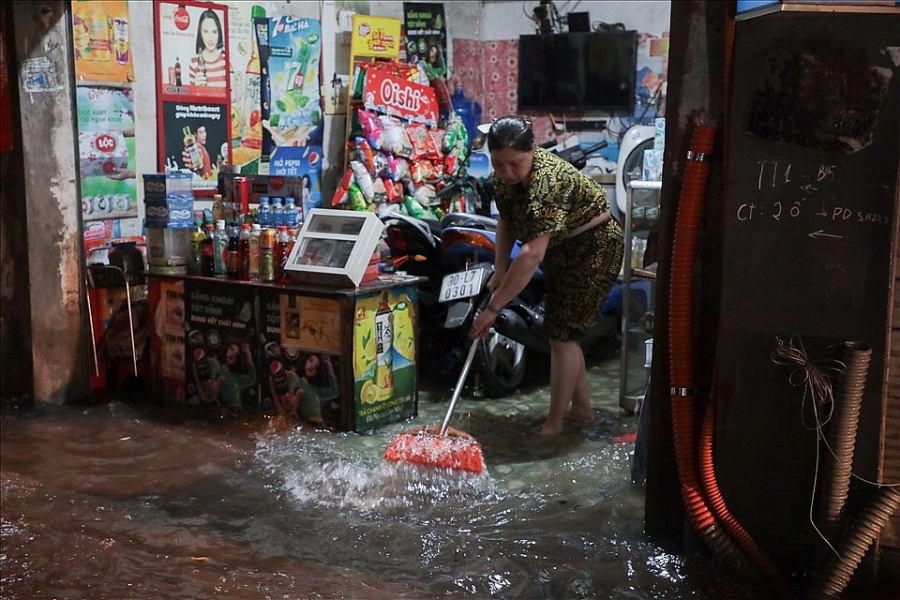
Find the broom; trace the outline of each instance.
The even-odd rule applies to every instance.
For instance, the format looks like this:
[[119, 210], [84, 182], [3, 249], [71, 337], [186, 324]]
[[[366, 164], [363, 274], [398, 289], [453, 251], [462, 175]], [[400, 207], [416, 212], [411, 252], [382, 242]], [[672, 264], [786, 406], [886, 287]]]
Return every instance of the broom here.
[[400, 433], [389, 445], [384, 454], [384, 458], [391, 461], [412, 463], [426, 466], [466, 471], [478, 474], [484, 471], [485, 465], [480, 445], [471, 435], [448, 426], [476, 352], [479, 340], [475, 337], [450, 401], [446, 415], [439, 429], [434, 426], [425, 426]]

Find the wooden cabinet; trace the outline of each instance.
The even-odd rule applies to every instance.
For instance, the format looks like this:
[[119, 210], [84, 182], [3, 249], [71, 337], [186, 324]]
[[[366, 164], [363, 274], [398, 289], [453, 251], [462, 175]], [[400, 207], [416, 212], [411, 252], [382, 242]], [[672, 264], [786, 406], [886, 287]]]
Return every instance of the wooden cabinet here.
[[[423, 278], [403, 276], [384, 277], [353, 287], [326, 287], [310, 284], [282, 285], [240, 281], [216, 277], [151, 275], [148, 280], [151, 316], [155, 324], [151, 339], [151, 359], [155, 397], [189, 411], [207, 411], [233, 415], [248, 413], [278, 415], [278, 398], [289, 381], [308, 390], [307, 396], [318, 395], [318, 404], [303, 404], [303, 410], [319, 410], [328, 428], [344, 431], [363, 431], [414, 416], [417, 411], [417, 285]], [[205, 382], [212, 378], [221, 378], [221, 383], [214, 388]]]

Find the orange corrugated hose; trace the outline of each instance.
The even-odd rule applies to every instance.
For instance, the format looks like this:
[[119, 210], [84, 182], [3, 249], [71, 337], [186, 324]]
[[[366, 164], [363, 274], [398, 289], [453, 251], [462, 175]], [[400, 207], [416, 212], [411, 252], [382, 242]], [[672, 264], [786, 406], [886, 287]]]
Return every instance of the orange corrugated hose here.
[[691, 142], [678, 207], [673, 245], [669, 305], [670, 390], [674, 444], [682, 496], [688, 517], [694, 529], [705, 535], [714, 547], [729, 548], [732, 544], [722, 540], [716, 525], [720, 523], [741, 549], [782, 589], [786, 588], [786, 578], [727, 509], [716, 482], [712, 454], [715, 415], [711, 404], [707, 409], [699, 435], [697, 425], [692, 319], [693, 309], [693, 277], [701, 209], [710, 167], [709, 158], [714, 147], [715, 129], [701, 124], [695, 129]]
[[696, 428], [694, 354], [692, 345], [693, 277], [698, 227], [706, 183], [710, 166], [708, 160], [713, 148], [715, 130], [708, 126], [698, 126], [693, 133], [678, 206], [672, 252], [669, 299], [669, 338], [670, 380], [674, 445], [682, 495], [689, 519], [696, 530], [702, 531], [715, 524], [715, 519], [702, 494], [696, 460]]

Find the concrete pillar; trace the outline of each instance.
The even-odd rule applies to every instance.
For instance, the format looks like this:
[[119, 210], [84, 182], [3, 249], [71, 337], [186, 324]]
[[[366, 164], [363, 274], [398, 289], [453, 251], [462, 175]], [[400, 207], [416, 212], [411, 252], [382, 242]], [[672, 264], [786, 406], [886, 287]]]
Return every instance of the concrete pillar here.
[[78, 167], [77, 125], [70, 3], [17, 1], [13, 3], [14, 61], [10, 66], [11, 83], [18, 86], [23, 141], [24, 193], [12, 200], [25, 202], [24, 219], [27, 241], [30, 323], [16, 326], [30, 328], [34, 399], [54, 403], [83, 400], [89, 396], [87, 328]]

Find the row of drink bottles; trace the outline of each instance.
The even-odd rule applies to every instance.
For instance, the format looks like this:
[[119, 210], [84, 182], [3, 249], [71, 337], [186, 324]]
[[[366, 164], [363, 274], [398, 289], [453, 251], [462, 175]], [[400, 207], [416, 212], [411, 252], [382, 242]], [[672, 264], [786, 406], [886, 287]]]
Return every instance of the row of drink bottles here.
[[202, 220], [197, 219], [191, 235], [191, 259], [188, 266], [188, 273], [207, 276], [218, 276], [245, 281], [289, 283], [290, 279], [284, 268], [297, 238], [298, 228], [284, 225], [263, 228], [260, 223], [236, 223], [228, 224], [222, 219], [217, 220], [215, 225], [209, 224], [204, 225]]
[[275, 228], [282, 225], [291, 228], [297, 228], [303, 222], [302, 207], [296, 204], [295, 198], [289, 196], [285, 198], [262, 196], [259, 203], [256, 214], [257, 223], [263, 228], [270, 227]]

